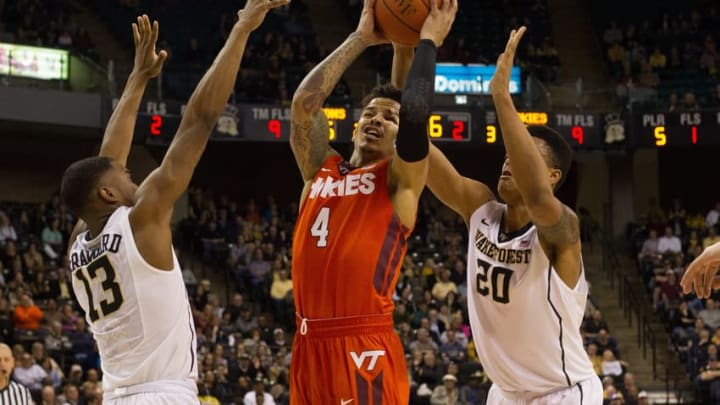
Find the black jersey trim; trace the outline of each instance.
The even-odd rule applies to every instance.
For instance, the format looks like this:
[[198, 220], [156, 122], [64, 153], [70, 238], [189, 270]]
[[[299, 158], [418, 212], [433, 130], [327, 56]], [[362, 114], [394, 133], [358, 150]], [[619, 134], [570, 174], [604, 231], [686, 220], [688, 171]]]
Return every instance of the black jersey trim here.
[[191, 308], [188, 303], [189, 324], [189, 328], [191, 332], [190, 352], [191, 354], [191, 364], [189, 372], [192, 373], [195, 366], [195, 353], [194, 346], [196, 338], [195, 333], [193, 320]]
[[529, 222], [522, 227], [516, 230], [509, 232], [504, 232], [505, 224], [505, 212], [504, 208], [501, 214], [500, 222], [499, 226], [497, 230], [497, 239], [498, 243], [502, 243], [507, 242], [522, 236], [526, 234], [534, 225], [532, 222]]
[[579, 390], [580, 394], [580, 405], [582, 405], [584, 400], [584, 393], [582, 387], [582, 386], [579, 381], [577, 384], [576, 384]]
[[565, 352], [563, 342], [563, 327], [562, 318], [553, 303], [551, 299], [551, 286], [552, 266], [548, 264], [548, 278], [547, 299], [554, 313], [558, 320], [559, 324], [559, 341], [561, 352], [562, 370], [567, 382], [568, 388], [572, 386], [569, 376], [566, 371], [565, 356]]

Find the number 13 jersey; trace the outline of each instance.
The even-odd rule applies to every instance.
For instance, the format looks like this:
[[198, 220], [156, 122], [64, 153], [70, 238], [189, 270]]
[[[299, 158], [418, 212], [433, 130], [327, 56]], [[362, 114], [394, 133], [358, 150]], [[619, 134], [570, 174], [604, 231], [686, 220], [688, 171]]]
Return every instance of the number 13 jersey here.
[[542, 393], [568, 387], [596, 375], [586, 355], [579, 330], [583, 319], [588, 290], [583, 269], [575, 289], [569, 288], [559, 277], [542, 248], [535, 226], [531, 225], [510, 235], [502, 235], [505, 205], [492, 200], [476, 210], [470, 219], [467, 275], [469, 316], [477, 353], [489, 378], [504, 391]]
[[137, 249], [129, 221], [130, 207], [118, 207], [110, 217], [100, 235], [89, 241], [85, 239], [87, 232], [81, 233], [73, 243], [69, 254], [73, 288], [98, 346], [102, 364], [104, 390], [111, 394], [115, 389], [150, 382], [165, 381], [177, 382], [196, 393], [194, 380], [197, 376], [195, 328], [180, 267], [173, 250], [173, 270], [167, 271], [157, 269], [147, 263]]
[[327, 158], [315, 176], [302, 205], [296, 225], [293, 239], [292, 272], [295, 306], [299, 316], [311, 319], [392, 313], [394, 307], [392, 297], [407, 248], [406, 242], [410, 230], [401, 224], [389, 197], [387, 182], [388, 160], [359, 168], [353, 168], [338, 155]]

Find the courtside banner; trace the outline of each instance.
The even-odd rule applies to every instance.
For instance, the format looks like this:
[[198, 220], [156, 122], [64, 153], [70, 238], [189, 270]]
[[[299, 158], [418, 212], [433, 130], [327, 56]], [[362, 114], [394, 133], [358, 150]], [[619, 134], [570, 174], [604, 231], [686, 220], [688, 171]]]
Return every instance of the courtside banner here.
[[68, 77], [68, 70], [69, 52], [64, 50], [57, 49], [18, 45], [7, 43], [0, 43], [0, 75], [4, 75], [49, 80], [66, 80]]
[[[474, 95], [489, 94], [489, 84], [496, 69], [495, 65], [468, 64], [450, 63], [438, 63], [436, 67], [435, 92], [438, 94], [457, 94]], [[511, 72], [509, 88], [511, 94], [519, 94], [521, 90], [521, 69], [518, 67], [514, 67]]]

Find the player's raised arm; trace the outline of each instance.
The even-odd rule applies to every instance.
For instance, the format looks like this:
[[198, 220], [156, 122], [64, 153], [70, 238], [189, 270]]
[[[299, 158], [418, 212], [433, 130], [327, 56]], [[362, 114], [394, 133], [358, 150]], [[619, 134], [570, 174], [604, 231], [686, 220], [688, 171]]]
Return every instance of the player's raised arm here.
[[159, 25], [156, 20], [151, 24], [147, 14], [137, 18], [137, 22], [132, 24], [133, 39], [135, 46], [135, 53], [133, 69], [128, 79], [122, 95], [107, 124], [99, 154], [99, 156], [109, 157], [125, 167], [131, 146], [138, 109], [148, 82], [159, 74], [167, 57], [167, 51], [156, 52], [156, 44], [159, 32]]
[[389, 180], [396, 188], [394, 199], [395, 208], [403, 224], [409, 226], [414, 224], [418, 198], [426, 183], [428, 166], [429, 138], [427, 131], [427, 124], [433, 103], [435, 72], [437, 49], [448, 35], [458, 9], [457, 0], [443, 0], [439, 7], [436, 1], [431, 1], [431, 10], [421, 29], [420, 38], [403, 90], [399, 114], [399, 125], [396, 140], [396, 153], [391, 163]]
[[427, 186], [440, 201], [460, 215], [468, 225], [471, 217], [475, 210], [487, 202], [495, 198], [494, 194], [487, 185], [481, 182], [462, 176], [442, 152], [439, 148], [431, 144], [428, 159], [429, 164], [427, 180]]
[[387, 42], [382, 36], [375, 31], [374, 18], [374, 8], [375, 0], [364, 0], [364, 5], [357, 28], [339, 47], [312, 70], [300, 84], [293, 97], [291, 109], [291, 125], [290, 144], [304, 181], [311, 181], [327, 156], [336, 153], [330, 148], [328, 135], [329, 131], [327, 119], [322, 109], [324, 102], [347, 69], [367, 47]]
[[[137, 16], [137, 22], [132, 24], [132, 30], [135, 49], [134, 65], [120, 99], [107, 124], [98, 156], [110, 158], [122, 165], [126, 166], [131, 146], [138, 109], [148, 82], [159, 74], [167, 57], [167, 51], [156, 52], [156, 44], [159, 32], [159, 25], [156, 20], [151, 24], [148, 15]], [[70, 246], [78, 235], [86, 229], [86, 225], [82, 220], [78, 220], [68, 240]]]
[[224, 109], [233, 88], [247, 41], [252, 31], [260, 25], [270, 9], [287, 4], [290, 0], [248, 0], [244, 9], [239, 11], [238, 18], [225, 44], [209, 69], [200, 81], [189, 100], [178, 130], [159, 168], [153, 171], [140, 186], [136, 194], [136, 204], [130, 219], [134, 223], [146, 222], [168, 224], [175, 201], [186, 189], [195, 168], [205, 148], [213, 127]]
[[403, 45], [393, 43], [393, 56], [391, 74], [391, 84], [395, 87], [399, 89], [404, 87], [414, 56], [414, 47]]
[[715, 243], [704, 250], [702, 254], [695, 259], [688, 267], [680, 282], [686, 295], [694, 291], [699, 298], [709, 298], [713, 289], [720, 288], [720, 280], [716, 279], [716, 275], [720, 269], [720, 243]]
[[511, 174], [527, 208], [530, 219], [537, 227], [540, 237], [553, 251], [547, 252], [560, 276], [570, 286], [575, 286], [581, 270], [580, 261], [579, 222], [574, 212], [559, 201], [554, 194], [553, 185], [558, 183], [564, 174], [560, 169], [550, 167], [541, 154], [539, 147], [547, 147], [547, 145], [539, 146], [519, 118], [509, 91], [509, 79], [517, 46], [527, 28], [523, 27], [512, 31], [504, 52], [499, 56], [496, 71], [490, 85], [492, 95], [499, 122], [502, 129], [504, 145]]

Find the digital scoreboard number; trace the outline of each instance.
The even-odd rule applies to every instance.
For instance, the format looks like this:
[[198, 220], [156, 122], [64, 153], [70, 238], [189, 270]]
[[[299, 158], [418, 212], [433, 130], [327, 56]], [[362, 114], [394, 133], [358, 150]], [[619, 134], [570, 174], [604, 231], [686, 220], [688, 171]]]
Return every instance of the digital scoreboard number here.
[[468, 112], [436, 112], [430, 115], [428, 126], [428, 134], [432, 140], [471, 141], [472, 115]]

